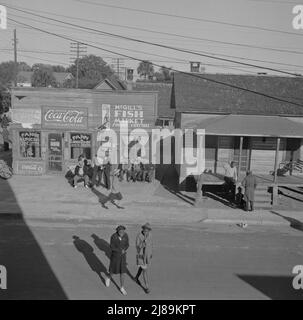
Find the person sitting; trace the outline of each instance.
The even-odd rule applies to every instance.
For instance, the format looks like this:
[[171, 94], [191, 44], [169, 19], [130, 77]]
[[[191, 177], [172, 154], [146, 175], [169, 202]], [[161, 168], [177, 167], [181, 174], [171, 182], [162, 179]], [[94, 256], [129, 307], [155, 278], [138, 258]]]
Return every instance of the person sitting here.
[[236, 203], [236, 204], [239, 208], [243, 209], [245, 208], [245, 204], [244, 195], [242, 192], [242, 189], [239, 185], [238, 190], [238, 191], [235, 197]]
[[137, 157], [134, 162], [133, 171], [133, 180], [134, 182], [138, 181], [142, 181], [141, 179], [142, 177], [142, 173], [141, 175], [142, 169], [142, 161], [140, 157]]
[[136, 181], [135, 176], [135, 167], [134, 163], [129, 163], [127, 170], [127, 182], [131, 181], [132, 179], [133, 181], [134, 182]]
[[147, 164], [145, 166], [145, 170], [146, 174], [145, 175], [145, 179], [144, 177], [145, 181], [146, 181], [150, 183], [153, 181], [154, 173], [154, 165], [152, 164]]
[[85, 165], [85, 161], [81, 160], [78, 163], [78, 164], [75, 169], [75, 175], [73, 179], [74, 179], [74, 185], [73, 183], [74, 188], [77, 188], [77, 185], [80, 180], [84, 180], [84, 187], [87, 188], [88, 188], [89, 180], [88, 171], [88, 167], [87, 162]]

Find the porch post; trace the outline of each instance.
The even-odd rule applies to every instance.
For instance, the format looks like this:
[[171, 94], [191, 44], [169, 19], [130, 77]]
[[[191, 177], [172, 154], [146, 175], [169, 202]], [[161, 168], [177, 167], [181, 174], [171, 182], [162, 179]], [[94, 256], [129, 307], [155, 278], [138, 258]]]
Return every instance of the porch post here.
[[278, 185], [276, 184], [277, 180], [277, 176], [278, 162], [279, 153], [280, 145], [280, 139], [278, 136], [277, 141], [275, 157], [274, 172], [274, 178], [273, 183], [274, 183], [272, 191], [272, 204], [275, 205], [277, 204], [278, 200]]
[[278, 161], [279, 154], [280, 144], [280, 139], [278, 136], [277, 141], [276, 148], [275, 157], [274, 172], [274, 181], [272, 182], [276, 183], [277, 177]]
[[249, 143], [248, 141], [249, 147], [248, 161], [247, 166], [247, 171], [250, 171], [251, 169], [251, 163], [252, 147], [252, 137], [247, 138], [249, 139]]
[[241, 160], [242, 156], [243, 142], [243, 136], [241, 136], [240, 139], [239, 151], [238, 164], [238, 168], [237, 172], [238, 170], [237, 174], [239, 178], [239, 176], [241, 171]]
[[[216, 137], [216, 141], [215, 156], [214, 171], [215, 175], [217, 173], [218, 159], [219, 142], [219, 136], [214, 136]], [[303, 142], [303, 139], [302, 140]]]

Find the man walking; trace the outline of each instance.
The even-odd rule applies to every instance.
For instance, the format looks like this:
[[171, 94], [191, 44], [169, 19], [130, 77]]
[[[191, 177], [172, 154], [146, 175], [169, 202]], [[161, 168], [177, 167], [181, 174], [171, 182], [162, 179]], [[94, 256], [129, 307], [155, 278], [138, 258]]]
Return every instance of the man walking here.
[[252, 171], [248, 171], [246, 175], [246, 176], [242, 182], [242, 185], [245, 189], [244, 198], [246, 203], [245, 210], [248, 211], [253, 211], [254, 209], [254, 195], [257, 184], [257, 180], [255, 176], [252, 173]]

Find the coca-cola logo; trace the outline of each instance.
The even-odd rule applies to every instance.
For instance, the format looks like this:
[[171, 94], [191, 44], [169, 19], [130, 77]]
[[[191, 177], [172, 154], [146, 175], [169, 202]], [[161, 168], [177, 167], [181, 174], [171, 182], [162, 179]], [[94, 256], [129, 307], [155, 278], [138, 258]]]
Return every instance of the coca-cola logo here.
[[52, 110], [48, 110], [45, 115], [45, 121], [51, 121], [67, 123], [74, 123], [76, 124], [83, 123], [84, 116], [84, 112], [80, 111], [71, 110], [63, 111]]
[[87, 127], [87, 110], [78, 108], [74, 109], [64, 108], [45, 108], [43, 114], [43, 124], [47, 127], [72, 127], [70, 128], [80, 127], [82, 128]]

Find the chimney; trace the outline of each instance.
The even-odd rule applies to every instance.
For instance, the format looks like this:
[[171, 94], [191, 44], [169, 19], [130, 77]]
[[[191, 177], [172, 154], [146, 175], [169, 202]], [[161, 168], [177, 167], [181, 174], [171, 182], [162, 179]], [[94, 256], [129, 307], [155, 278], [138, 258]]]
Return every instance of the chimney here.
[[198, 73], [200, 72], [200, 68], [201, 62], [190, 62], [190, 72], [194, 73]]

